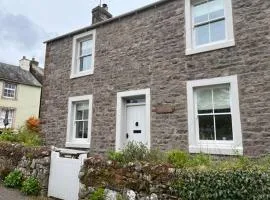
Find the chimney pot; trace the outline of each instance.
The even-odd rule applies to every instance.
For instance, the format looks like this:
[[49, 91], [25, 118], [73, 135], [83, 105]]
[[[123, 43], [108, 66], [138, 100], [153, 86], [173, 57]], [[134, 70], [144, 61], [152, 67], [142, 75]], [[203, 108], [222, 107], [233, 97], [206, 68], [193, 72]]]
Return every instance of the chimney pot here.
[[106, 10], [108, 11], [108, 5], [106, 4], [102, 4], [102, 7]]
[[106, 4], [102, 4], [102, 6], [98, 6], [93, 9], [92, 12], [92, 24], [93, 24], [104, 21], [108, 19], [112, 18], [112, 16], [108, 11], [108, 5]]

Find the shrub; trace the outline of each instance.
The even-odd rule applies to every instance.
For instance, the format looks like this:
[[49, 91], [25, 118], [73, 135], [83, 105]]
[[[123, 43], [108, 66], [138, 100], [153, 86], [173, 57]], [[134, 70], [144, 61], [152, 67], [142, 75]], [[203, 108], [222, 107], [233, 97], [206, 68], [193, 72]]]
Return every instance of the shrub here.
[[38, 133], [27, 129], [28, 128], [23, 127], [16, 133], [15, 131], [11, 130], [8, 129], [3, 131], [3, 132], [0, 136], [0, 141], [5, 141], [15, 143], [13, 142], [25, 144], [23, 145], [27, 146], [39, 146], [43, 144], [43, 142], [41, 138]]
[[17, 142], [19, 141], [18, 136], [12, 129], [4, 129], [1, 135], [0, 136], [0, 141], [16, 142]]
[[4, 180], [4, 185], [7, 187], [13, 188], [17, 188], [21, 187], [21, 185], [23, 180], [23, 176], [21, 172], [17, 170], [12, 171], [14, 172], [9, 173], [9, 174]]
[[189, 154], [185, 152], [177, 150], [175, 150], [168, 152], [167, 155], [168, 162], [178, 168], [182, 168], [186, 166], [186, 165], [189, 160]]
[[26, 146], [41, 146], [43, 143], [42, 139], [39, 135], [38, 133], [32, 131], [27, 129], [28, 128], [21, 128], [19, 131], [18, 135], [17, 138], [18, 136], [18, 141]]
[[40, 131], [40, 120], [37, 118], [33, 116], [33, 117], [28, 118], [26, 121], [26, 125], [27, 129], [31, 131], [38, 132]]
[[95, 191], [95, 192], [91, 194], [89, 200], [104, 200], [105, 198], [104, 189], [102, 188], [100, 188]]
[[163, 162], [165, 159], [164, 153], [163, 153], [158, 150], [150, 150], [142, 143], [133, 142], [129, 142], [125, 148], [120, 152], [109, 151], [107, 154], [108, 159], [111, 160], [118, 162], [122, 164], [126, 164], [130, 162], [142, 161], [160, 163], [158, 162]]
[[215, 170], [202, 171], [190, 170], [184, 170], [179, 174], [176, 182], [172, 186], [175, 190], [177, 195], [184, 200], [209, 200], [232, 199], [242, 200], [251, 199], [262, 200], [266, 199], [270, 199], [270, 176], [269, 171], [264, 172], [259, 170], [233, 170], [229, 171]]
[[22, 193], [26, 194], [27, 195], [37, 196], [39, 193], [41, 189], [39, 181], [35, 178], [34, 177], [30, 177], [28, 178], [22, 183], [22, 187], [21, 189]]

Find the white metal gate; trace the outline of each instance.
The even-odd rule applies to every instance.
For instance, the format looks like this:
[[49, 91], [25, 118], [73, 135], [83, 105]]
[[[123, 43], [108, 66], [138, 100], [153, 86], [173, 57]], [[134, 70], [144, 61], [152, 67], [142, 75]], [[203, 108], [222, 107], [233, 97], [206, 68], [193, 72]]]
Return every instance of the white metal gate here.
[[53, 197], [64, 200], [78, 200], [79, 187], [80, 183], [78, 178], [81, 166], [82, 166], [84, 161], [87, 157], [87, 153], [82, 151], [78, 151], [65, 149], [57, 149], [51, 152], [51, 159], [50, 174], [49, 181], [48, 196]]

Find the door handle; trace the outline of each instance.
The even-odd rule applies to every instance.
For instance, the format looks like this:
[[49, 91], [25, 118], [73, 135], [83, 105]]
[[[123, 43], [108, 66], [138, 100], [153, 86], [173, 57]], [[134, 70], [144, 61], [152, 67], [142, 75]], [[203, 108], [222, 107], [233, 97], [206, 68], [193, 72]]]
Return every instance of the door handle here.
[[129, 134], [127, 132], [126, 134], [126, 139], [130, 138], [129, 137]]

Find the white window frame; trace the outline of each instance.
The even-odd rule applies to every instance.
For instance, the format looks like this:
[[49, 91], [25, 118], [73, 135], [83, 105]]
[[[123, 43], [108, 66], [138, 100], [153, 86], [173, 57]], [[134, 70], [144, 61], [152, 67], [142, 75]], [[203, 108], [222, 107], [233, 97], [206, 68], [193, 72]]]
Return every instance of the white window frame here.
[[[13, 113], [12, 114], [11, 118], [9, 117], [10, 122], [11, 120], [11, 124], [8, 125], [9, 128], [13, 128], [15, 127], [15, 123], [16, 115], [15, 117], [16, 113], [16, 109], [14, 108], [12, 108], [0, 107], [0, 112], [5, 112], [6, 110], [10, 110], [8, 111]], [[1, 123], [2, 125], [3, 123], [3, 127], [0, 127], [0, 128], [4, 128], [3, 119], [5, 119], [0, 117]], [[9, 114], [10, 116], [10, 113]]]
[[[13, 83], [8, 82], [4, 82], [3, 85], [3, 97], [7, 99], [16, 99], [17, 85]], [[5, 96], [5, 90], [14, 91], [14, 97]], [[5, 87], [8, 85], [6, 84], [13, 85], [15, 86], [15, 89]]]
[[136, 90], [126, 91], [117, 93], [117, 97], [116, 124], [116, 136], [115, 145], [116, 151], [120, 151], [123, 147], [123, 139], [124, 135], [125, 135], [123, 131], [125, 131], [124, 125], [125, 121], [126, 105], [124, 99], [124, 98], [137, 96], [144, 95], [145, 95], [146, 116], [146, 131], [147, 137], [146, 135], [147, 141], [147, 145], [146, 145], [150, 150], [151, 144], [151, 101], [150, 88], [146, 88], [148, 89]]
[[[186, 55], [190, 55], [194, 54], [199, 53], [215, 50], [228, 47], [235, 46], [234, 31], [233, 21], [232, 2], [231, 0], [225, 0], [225, 5], [224, 10], [225, 8], [225, 31], [226, 39], [222, 41], [214, 42], [203, 45], [196, 47], [193, 27], [192, 8], [192, 0], [185, 0], [185, 21], [186, 41]], [[200, 1], [203, 2], [203, 0]]]
[[[75, 148], [90, 148], [91, 140], [92, 120], [92, 107], [93, 99], [92, 95], [84, 95], [86, 96], [82, 96], [70, 97], [68, 101], [68, 121], [67, 125], [66, 142], [66, 147]], [[78, 102], [82, 102], [80, 101], [89, 101], [89, 106], [88, 125], [88, 137], [85, 139], [77, 139], [75, 138], [74, 121], [75, 112], [74, 111], [74, 103]]]
[[[237, 75], [217, 78], [188, 81], [187, 84], [188, 120], [189, 149], [189, 153], [206, 153], [220, 155], [218, 154], [225, 155], [243, 155], [242, 132], [241, 125], [239, 103], [238, 84]], [[217, 85], [221, 85], [223, 84], [230, 84], [230, 89], [231, 111], [233, 135], [233, 141], [205, 141], [199, 140], [199, 135], [196, 120], [196, 104], [195, 106], [196, 101], [195, 89], [199, 87], [207, 87], [205, 86], [213, 87]]]
[[[85, 33], [78, 35], [74, 36], [73, 39], [72, 59], [71, 75], [70, 77], [71, 79], [86, 76], [94, 73], [95, 52], [95, 46], [96, 34], [96, 30], [92, 30]], [[86, 40], [91, 37], [92, 39], [92, 46], [93, 44], [92, 51], [92, 59], [91, 63], [92, 65], [89, 70], [84, 71], [80, 72], [78, 70], [80, 66], [79, 67], [80, 49], [80, 44], [81, 42]]]

